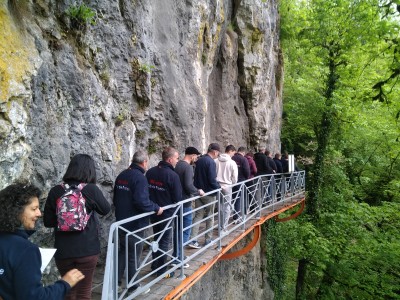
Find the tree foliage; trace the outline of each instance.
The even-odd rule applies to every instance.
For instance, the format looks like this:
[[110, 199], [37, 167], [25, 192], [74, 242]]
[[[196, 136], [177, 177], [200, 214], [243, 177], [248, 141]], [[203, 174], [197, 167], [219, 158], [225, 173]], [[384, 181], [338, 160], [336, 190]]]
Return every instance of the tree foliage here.
[[[285, 59], [283, 147], [296, 155], [307, 171], [307, 213], [297, 221], [271, 226], [270, 244], [285, 252], [286, 258], [280, 266], [275, 264], [273, 254], [269, 259], [277, 298], [286, 299], [400, 299], [400, 235], [399, 230], [400, 188], [400, 126], [400, 88], [398, 82], [400, 72], [399, 1], [361, 0], [316, 0], [300, 1], [282, 0], [280, 10], [282, 21], [281, 36]], [[276, 242], [276, 237], [285, 237], [286, 245]]]

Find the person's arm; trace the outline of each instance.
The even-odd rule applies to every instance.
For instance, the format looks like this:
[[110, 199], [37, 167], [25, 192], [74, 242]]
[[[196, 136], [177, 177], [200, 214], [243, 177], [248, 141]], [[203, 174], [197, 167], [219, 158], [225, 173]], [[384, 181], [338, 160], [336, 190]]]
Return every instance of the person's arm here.
[[217, 175], [216, 166], [215, 162], [211, 162], [208, 164], [207, 173], [208, 171], [207, 178], [212, 189], [215, 190], [220, 188], [220, 184], [218, 183], [216, 179]]
[[231, 177], [232, 184], [233, 184], [237, 183], [238, 179], [238, 167], [235, 161], [232, 160], [233, 163], [231, 164], [232, 168], [232, 179]]
[[244, 159], [243, 158], [242, 169], [243, 175], [245, 178], [246, 179], [250, 178], [251, 173], [250, 172], [250, 168], [249, 163], [247, 159], [248, 158], [243, 157]]
[[102, 192], [96, 185], [97, 184], [88, 184], [82, 189], [82, 193], [85, 199], [87, 199], [89, 203], [88, 207], [96, 211], [99, 215], [104, 215], [108, 214], [111, 210], [111, 208], [110, 204], [104, 196]]
[[49, 286], [43, 287], [41, 280], [42, 275], [40, 270], [41, 264], [41, 257], [40, 252], [37, 246], [33, 245], [26, 248], [24, 252], [19, 257], [20, 259], [14, 269], [14, 284], [16, 299], [25, 300], [49, 300], [64, 299], [65, 294], [70, 290], [71, 286], [65, 280], [60, 280]]
[[173, 203], [176, 203], [182, 200], [182, 186], [179, 177], [176, 173], [173, 173], [174, 176], [172, 176], [172, 191], [171, 195]]
[[57, 196], [56, 195], [56, 187], [53, 187], [49, 192], [45, 204], [43, 216], [43, 222], [45, 227], [57, 227], [56, 205]]
[[194, 186], [193, 181], [193, 170], [192, 166], [188, 165], [185, 169], [183, 175], [183, 187], [186, 193], [187, 194], [195, 196], [199, 195], [199, 190]]
[[143, 212], [149, 212], [153, 211], [157, 213], [158, 212], [160, 208], [157, 204], [150, 200], [149, 195], [148, 183], [146, 177], [142, 176], [137, 178], [137, 180], [130, 182], [130, 189], [132, 192], [132, 196], [136, 201], [135, 203], [137, 207], [138, 208]]

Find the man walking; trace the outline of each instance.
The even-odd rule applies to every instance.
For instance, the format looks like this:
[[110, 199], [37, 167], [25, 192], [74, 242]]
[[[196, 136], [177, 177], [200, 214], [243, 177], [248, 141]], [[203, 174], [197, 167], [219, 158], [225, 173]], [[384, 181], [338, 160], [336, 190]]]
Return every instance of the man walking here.
[[[116, 221], [118, 221], [144, 213], [153, 211], [160, 215], [163, 213], [163, 208], [151, 201], [149, 198], [148, 184], [144, 174], [148, 167], [148, 156], [146, 152], [142, 151], [137, 151], [133, 156], [131, 166], [119, 174], [115, 181], [113, 202], [115, 207], [115, 211]], [[144, 231], [139, 229], [149, 226], [149, 217], [144, 217], [122, 225], [126, 230], [119, 230], [119, 239], [120, 247], [118, 255], [118, 282], [121, 286], [122, 276], [126, 267], [125, 254], [128, 250], [127, 278], [129, 282], [137, 272], [136, 266], [140, 265], [140, 259], [142, 252], [143, 245]], [[130, 232], [136, 232], [128, 237], [128, 245], [126, 245], [126, 234]], [[135, 290], [139, 287], [139, 283], [130, 288], [130, 292]]]
[[[246, 157], [244, 156], [246, 152], [246, 148], [244, 147], [239, 147], [237, 153], [231, 158], [236, 162], [238, 169], [238, 178], [237, 182], [242, 182], [250, 178], [250, 168], [249, 163]], [[236, 199], [234, 203], [235, 213], [233, 216], [234, 221], [235, 220], [239, 219], [241, 210], [241, 193], [239, 193], [239, 190], [240, 186], [237, 186], [233, 187], [233, 195], [234, 199]], [[246, 199], [244, 199], [244, 213], [246, 213], [247, 207]]]
[[[216, 143], [211, 143], [208, 148], [207, 153], [197, 161], [194, 176], [194, 184], [196, 188], [201, 189], [206, 193], [207, 193], [220, 188], [220, 186], [216, 179], [216, 164], [214, 160], [217, 158], [220, 152], [220, 146]], [[212, 216], [214, 212], [214, 204], [210, 204], [216, 201], [215, 193], [211, 195], [203, 196], [195, 201], [195, 207], [196, 209], [202, 206], [207, 205], [206, 207], [196, 210], [193, 223], [199, 223], [205, 217], [209, 217], [206, 221], [206, 226], [205, 230], [208, 231], [205, 235], [205, 246], [212, 242], [212, 230], [214, 220]], [[196, 239], [198, 234], [200, 223], [193, 226], [190, 239], [193, 240], [189, 245], [191, 247], [197, 249], [201, 247]]]
[[[187, 147], [185, 151], [185, 155], [183, 159], [178, 162], [175, 168], [175, 171], [179, 176], [182, 188], [182, 200], [188, 199], [192, 197], [200, 195], [200, 196], [204, 196], [204, 191], [195, 187], [193, 183], [194, 177], [193, 164], [197, 161], [198, 157], [201, 153], [197, 149], [193, 147]], [[179, 233], [174, 245], [174, 252], [173, 256], [180, 258], [180, 250], [182, 245], [189, 241], [191, 230], [190, 226], [192, 225], [192, 202], [188, 202], [184, 204], [182, 209], [183, 217], [182, 228], [187, 228], [186, 230], [183, 231], [183, 244], [180, 240], [181, 235]], [[177, 225], [180, 229], [180, 220], [178, 219]], [[189, 265], [185, 263], [184, 267], [189, 267]]]
[[[149, 185], [149, 189], [150, 199], [162, 207], [176, 203], [182, 199], [182, 189], [178, 174], [173, 170], [179, 159], [179, 155], [178, 151], [171, 147], [166, 147], [162, 153], [162, 159], [156, 167], [150, 168], [146, 175]], [[164, 214], [160, 215], [152, 216], [151, 220], [153, 224], [153, 231], [155, 235], [154, 239], [158, 242], [159, 249], [152, 253], [154, 260], [151, 267], [153, 271], [156, 271], [158, 277], [165, 273], [167, 268], [166, 263], [167, 254], [171, 241], [171, 228], [167, 229], [165, 227], [173, 227], [173, 223], [167, 226], [168, 222], [171, 222], [171, 218], [174, 212], [174, 208], [164, 210]], [[165, 275], [165, 278], [169, 278], [174, 276], [174, 272]]]
[[221, 227], [223, 236], [226, 234], [226, 229], [228, 225], [231, 211], [233, 205], [232, 200], [232, 189], [231, 185], [236, 183], [238, 179], [238, 168], [236, 162], [232, 158], [236, 151], [236, 148], [232, 145], [228, 145], [225, 150], [225, 153], [220, 155], [216, 161], [217, 180], [220, 185], [222, 189], [223, 195], [223, 218]]

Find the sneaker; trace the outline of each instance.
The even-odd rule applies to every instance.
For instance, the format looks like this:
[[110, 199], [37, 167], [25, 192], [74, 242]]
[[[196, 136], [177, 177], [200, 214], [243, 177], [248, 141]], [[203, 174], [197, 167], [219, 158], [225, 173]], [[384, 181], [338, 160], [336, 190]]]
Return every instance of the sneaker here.
[[225, 236], [229, 234], [227, 230], [223, 229], [220, 231], [221, 236]]
[[[188, 268], [191, 266], [187, 263], [184, 263], [183, 266], [184, 268]], [[171, 265], [174, 267], [180, 265], [177, 263], [172, 263]]]
[[[140, 282], [137, 286], [132, 287], [128, 289], [128, 293], [132, 293], [137, 290], [137, 289], [141, 287], [141, 286]], [[150, 288], [149, 288], [145, 290], [139, 295], [144, 295], [149, 293], [150, 292]]]
[[191, 248], [198, 249], [202, 248], [201, 247], [197, 241], [194, 241], [189, 244], [187, 245]]
[[204, 245], [205, 246], [206, 246], [212, 243], [214, 241], [211, 239], [206, 239]]
[[165, 279], [172, 278], [174, 277], [175, 273], [176, 272], [172, 272], [167, 274], [164, 276]]

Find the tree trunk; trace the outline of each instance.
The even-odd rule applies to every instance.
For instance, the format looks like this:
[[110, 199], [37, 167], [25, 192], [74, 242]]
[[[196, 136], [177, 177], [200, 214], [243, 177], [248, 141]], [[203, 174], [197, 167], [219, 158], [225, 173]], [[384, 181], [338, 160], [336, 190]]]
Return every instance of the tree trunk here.
[[303, 259], [300, 259], [298, 265], [298, 270], [296, 284], [296, 300], [306, 299], [305, 298], [305, 281], [308, 263], [307, 259]]

